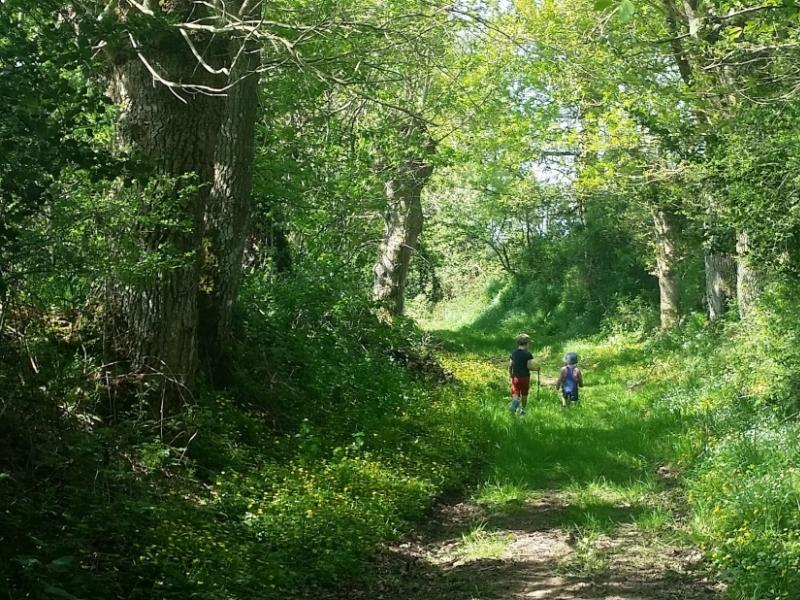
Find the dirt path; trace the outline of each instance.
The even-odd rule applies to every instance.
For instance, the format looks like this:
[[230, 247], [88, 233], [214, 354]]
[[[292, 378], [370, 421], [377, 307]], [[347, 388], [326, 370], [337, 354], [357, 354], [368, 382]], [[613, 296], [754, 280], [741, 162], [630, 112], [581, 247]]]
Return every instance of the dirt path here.
[[665, 543], [660, 537], [641, 532], [628, 518], [636, 508], [619, 505], [615, 522], [607, 533], [583, 535], [580, 528], [562, 526], [569, 517], [570, 506], [567, 495], [554, 491], [506, 510], [493, 512], [470, 502], [458, 502], [439, 505], [425, 526], [408, 539], [384, 551], [370, 567], [380, 574], [368, 588], [338, 592], [336, 598], [399, 600], [485, 600], [519, 598], [558, 600], [625, 600], [710, 599], [718, 597], [722, 589], [705, 578], [699, 552], [675, 543]]

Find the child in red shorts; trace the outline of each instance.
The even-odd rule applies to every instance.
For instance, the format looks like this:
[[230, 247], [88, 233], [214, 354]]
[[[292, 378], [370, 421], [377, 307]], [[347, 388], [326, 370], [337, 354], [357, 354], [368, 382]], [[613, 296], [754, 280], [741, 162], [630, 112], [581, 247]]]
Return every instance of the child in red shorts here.
[[517, 348], [510, 356], [509, 361], [509, 373], [511, 380], [511, 389], [512, 399], [510, 407], [512, 414], [524, 415], [526, 411], [530, 382], [530, 371], [539, 371], [540, 367], [534, 363], [533, 356], [528, 350], [528, 346], [530, 342], [530, 337], [525, 334], [521, 334], [516, 338]]

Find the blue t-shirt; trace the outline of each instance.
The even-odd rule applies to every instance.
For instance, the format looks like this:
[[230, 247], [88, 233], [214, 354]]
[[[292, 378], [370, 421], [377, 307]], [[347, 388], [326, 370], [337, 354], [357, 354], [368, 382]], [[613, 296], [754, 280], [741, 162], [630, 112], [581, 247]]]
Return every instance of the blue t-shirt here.
[[517, 348], [510, 356], [512, 362], [511, 373], [512, 377], [530, 377], [530, 371], [527, 365], [528, 361], [533, 359], [533, 355], [529, 351]]

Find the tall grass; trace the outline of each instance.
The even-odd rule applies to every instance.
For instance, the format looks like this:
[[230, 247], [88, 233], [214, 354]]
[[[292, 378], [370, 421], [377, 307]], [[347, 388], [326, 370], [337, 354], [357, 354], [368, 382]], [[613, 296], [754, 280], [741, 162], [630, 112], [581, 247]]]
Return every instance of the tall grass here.
[[0, 364], [0, 394], [4, 399], [0, 435], [0, 578], [10, 597], [102, 599], [196, 598], [205, 600], [310, 597], [315, 589], [369, 576], [362, 564], [381, 544], [411, 529], [435, 497], [474, 478], [488, 452], [475, 431], [480, 403], [452, 386], [439, 386], [393, 362], [390, 348], [420, 349], [420, 336], [410, 325], [384, 326], [371, 316], [368, 302], [351, 294], [316, 295], [317, 282], [290, 281], [281, 291], [247, 283], [239, 330], [236, 369], [226, 390], [199, 389], [178, 412], [162, 418], [134, 399], [109, 413], [109, 390], [85, 374], [99, 372], [100, 359], [85, 348], [57, 345], [44, 336], [30, 351], [38, 357], [39, 372], [19, 385], [19, 357], [3, 353], [9, 362]]

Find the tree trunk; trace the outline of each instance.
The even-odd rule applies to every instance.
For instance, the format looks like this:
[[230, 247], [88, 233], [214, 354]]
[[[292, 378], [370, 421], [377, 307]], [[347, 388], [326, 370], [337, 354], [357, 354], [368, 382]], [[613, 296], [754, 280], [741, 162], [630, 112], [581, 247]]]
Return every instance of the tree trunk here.
[[205, 214], [206, 237], [201, 289], [199, 294], [201, 350], [212, 380], [222, 378], [225, 370], [225, 354], [229, 345], [232, 316], [242, 274], [244, 250], [252, 214], [252, 192], [254, 152], [254, 137], [259, 78], [256, 71], [260, 63], [258, 47], [252, 41], [237, 39], [230, 42], [230, 63], [240, 56], [230, 75], [231, 82], [238, 82], [228, 92], [225, 102], [224, 113], [214, 155], [214, 171], [209, 201]]
[[[391, 316], [402, 315], [404, 308], [404, 295], [411, 257], [417, 246], [417, 241], [423, 227], [423, 214], [421, 202], [422, 191], [434, 169], [423, 156], [418, 156], [405, 163], [385, 185], [387, 203], [384, 238], [380, 246], [378, 259], [374, 267], [373, 296], [377, 303]], [[428, 139], [427, 150], [432, 151], [434, 146]]]
[[417, 176], [401, 176], [388, 181], [385, 186], [385, 191], [389, 204], [386, 216], [386, 223], [384, 239], [380, 247], [379, 256], [374, 268], [374, 280], [373, 291], [374, 299], [392, 316], [402, 315], [404, 308], [404, 294], [412, 253], [416, 250], [418, 238], [423, 229], [423, 213], [421, 203], [421, 192], [432, 169], [427, 166], [416, 171]]
[[676, 325], [679, 319], [679, 286], [675, 271], [675, 266], [677, 259], [674, 224], [674, 216], [665, 209], [657, 208], [652, 211], [656, 237], [656, 274], [658, 278], [660, 291], [660, 320], [662, 329], [668, 329]]
[[737, 236], [736, 248], [737, 254], [736, 262], [737, 264], [737, 295], [740, 318], [744, 320], [748, 318], [752, 313], [754, 309], [761, 292], [761, 283], [758, 273], [751, 263], [749, 234], [745, 231], [738, 231]]
[[709, 319], [714, 321], [720, 318], [726, 311], [729, 303], [735, 295], [736, 267], [733, 258], [727, 254], [706, 250], [704, 255], [705, 269], [706, 301], [707, 300]]
[[[147, 199], [135, 225], [141, 250], [158, 262], [144, 276], [110, 284], [109, 306], [116, 349], [131, 360], [134, 370], [156, 371], [180, 386], [190, 383], [197, 366], [197, 305], [199, 256], [203, 227], [203, 217], [212, 177], [213, 154], [221, 115], [221, 99], [199, 94], [185, 94], [182, 102], [164, 85], [154, 82], [152, 74], [137, 56], [115, 66], [110, 94], [123, 107], [118, 127], [119, 141], [152, 164], [151, 182], [164, 181], [158, 193]], [[148, 62], [156, 67], [162, 76], [172, 81], [197, 81], [195, 59], [187, 49], [181, 50], [177, 39], [170, 38], [148, 48]]]

